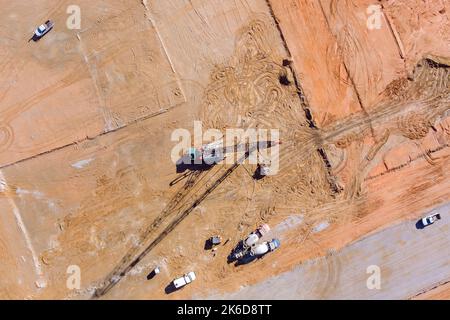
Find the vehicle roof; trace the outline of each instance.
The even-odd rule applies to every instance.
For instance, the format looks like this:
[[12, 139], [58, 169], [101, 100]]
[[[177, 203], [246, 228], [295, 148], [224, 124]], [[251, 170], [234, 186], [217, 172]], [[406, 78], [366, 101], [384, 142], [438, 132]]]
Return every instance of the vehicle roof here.
[[245, 244], [250, 245], [251, 245], [257, 242], [259, 239], [258, 235], [254, 233], [250, 234], [245, 240]]
[[269, 249], [268, 244], [268, 242], [264, 242], [252, 248], [252, 252], [257, 255], [259, 255], [267, 253]]
[[173, 282], [176, 287], [182, 286], [182, 285], [186, 284], [186, 282], [184, 278], [184, 275], [183, 277], [175, 279]]

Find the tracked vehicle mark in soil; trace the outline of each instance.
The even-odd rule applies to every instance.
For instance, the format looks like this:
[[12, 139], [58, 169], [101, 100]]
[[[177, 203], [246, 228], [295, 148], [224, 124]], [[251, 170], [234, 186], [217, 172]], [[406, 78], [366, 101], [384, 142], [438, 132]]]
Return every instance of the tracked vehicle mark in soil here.
[[[222, 130], [237, 125], [246, 128], [274, 128], [282, 130], [281, 135], [291, 141], [292, 135], [314, 135], [307, 121], [295, 87], [280, 85], [280, 75], [289, 75], [289, 70], [282, 65], [282, 58], [274, 58], [275, 54], [271, 48], [271, 39], [276, 37], [261, 20], [255, 20], [240, 31], [236, 43], [236, 53], [226, 65], [218, 66], [211, 76], [211, 84], [205, 89], [203, 116], [206, 126]], [[240, 165], [242, 159], [229, 168], [215, 180], [215, 176], [220, 173], [221, 168], [202, 174], [203, 182], [187, 182], [181, 197], [175, 196], [150, 227], [140, 237], [140, 245], [127, 254], [96, 291], [97, 298], [104, 295], [161, 241]], [[285, 173], [281, 176], [268, 178], [275, 188], [265, 183], [270, 193], [287, 193], [287, 197], [294, 199], [299, 203], [311, 207], [330, 199], [331, 193], [323, 160], [318, 152], [313, 149], [308, 151], [307, 163], [298, 163], [299, 167], [291, 171], [289, 176]], [[159, 226], [171, 216], [175, 219], [138, 254]], [[255, 199], [266, 198], [266, 193], [253, 195]], [[255, 202], [264, 204], [258, 209], [261, 213], [268, 208], [264, 206], [265, 201]], [[286, 178], [295, 185], [286, 190]], [[276, 205], [287, 200], [273, 197]], [[197, 188], [198, 184], [204, 184], [206, 190], [201, 193], [201, 187]], [[305, 181], [298, 177], [305, 175], [311, 176]], [[289, 157], [280, 160], [290, 163]], [[296, 152], [292, 145], [287, 147]], [[202, 194], [195, 199], [194, 194]], [[318, 169], [311, 170], [311, 165]], [[315, 196], [309, 202], [311, 195]], [[292, 127], [297, 128], [294, 133]]]
[[[262, 128], [272, 128], [280, 130], [280, 137], [283, 142], [280, 160], [280, 173], [275, 177], [270, 177], [270, 182], [275, 184], [279, 193], [287, 186], [282, 183], [282, 179], [286, 179], [298, 186], [290, 191], [296, 190], [300, 193], [311, 188], [309, 180], [302, 186], [300, 176], [316, 175], [310, 179], [316, 181], [318, 186], [311, 187], [326, 198], [333, 192], [322, 184], [330, 185], [323, 156], [316, 148], [314, 142], [317, 136], [312, 119], [306, 119], [305, 114], [309, 114], [306, 99], [299, 87], [289, 63], [271, 50], [271, 38], [277, 35], [272, 35], [266, 23], [260, 20], [253, 20], [249, 27], [240, 32], [240, 36], [237, 41], [235, 54], [225, 66], [217, 66], [211, 77], [212, 84], [206, 89], [203, 118], [210, 127], [221, 129], [236, 126]], [[304, 150], [297, 150], [297, 143], [303, 140], [310, 140], [304, 146], [306, 162], [315, 170], [308, 170], [306, 165], [289, 161]], [[280, 77], [289, 80], [287, 86], [280, 83]]]

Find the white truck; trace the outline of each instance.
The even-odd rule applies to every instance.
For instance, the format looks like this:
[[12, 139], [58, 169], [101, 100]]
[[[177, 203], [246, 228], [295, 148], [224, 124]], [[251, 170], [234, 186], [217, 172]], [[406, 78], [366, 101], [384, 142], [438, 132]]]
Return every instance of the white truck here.
[[173, 284], [176, 289], [178, 289], [190, 283], [196, 279], [196, 276], [194, 272], [190, 272], [186, 274], [174, 280], [173, 279]]
[[253, 245], [268, 232], [270, 231], [270, 227], [266, 224], [261, 224], [256, 230], [249, 234], [249, 235], [244, 241], [244, 247], [250, 247]]
[[254, 245], [250, 250], [250, 256], [262, 256], [269, 252], [276, 250], [280, 245], [280, 241], [277, 239], [272, 239], [271, 241], [267, 241], [260, 244]]
[[261, 224], [256, 230], [249, 234], [245, 240], [241, 241], [238, 245], [233, 251], [229, 257], [229, 260], [232, 261], [237, 260], [243, 257], [247, 254], [249, 249], [259, 241], [266, 233], [270, 231], [270, 227], [266, 224]]
[[43, 24], [39, 26], [39, 27], [35, 29], [34, 34], [32, 39], [36, 41], [40, 39], [54, 27], [54, 23], [52, 21], [48, 20]]
[[439, 213], [433, 213], [421, 219], [422, 224], [424, 227], [432, 224], [438, 220], [442, 219]]

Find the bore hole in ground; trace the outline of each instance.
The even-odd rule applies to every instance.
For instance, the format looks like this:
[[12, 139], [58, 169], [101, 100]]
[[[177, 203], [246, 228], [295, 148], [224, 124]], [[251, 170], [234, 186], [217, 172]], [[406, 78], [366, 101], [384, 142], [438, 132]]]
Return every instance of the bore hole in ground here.
[[286, 74], [281, 74], [279, 77], [279, 82], [283, 85], [287, 86], [291, 85], [291, 81], [288, 78]]
[[288, 59], [283, 59], [282, 64], [284, 67], [289, 66], [290, 65], [292, 61]]

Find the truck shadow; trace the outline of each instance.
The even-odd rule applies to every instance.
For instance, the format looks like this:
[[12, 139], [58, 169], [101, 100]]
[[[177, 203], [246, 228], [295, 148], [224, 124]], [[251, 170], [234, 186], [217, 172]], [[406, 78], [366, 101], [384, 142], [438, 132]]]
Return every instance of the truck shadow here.
[[234, 265], [237, 266], [248, 264], [258, 259], [258, 257], [257, 256], [253, 256], [247, 255], [249, 256], [244, 256], [244, 257], [236, 261]]
[[33, 35], [28, 41], [28, 42], [32, 41], [36, 42], [40, 40], [42, 37], [39, 37], [35, 35]]
[[425, 227], [422, 222], [422, 220], [418, 220], [415, 225], [416, 227], [416, 229], [424, 229]]
[[214, 246], [211, 240], [212, 239], [207, 239], [206, 241], [205, 239], [204, 250], [211, 250]]
[[156, 274], [155, 270], [153, 270], [147, 275], [146, 279], [147, 277], [147, 280], [149, 280], [153, 279], [156, 275]]
[[237, 245], [233, 248], [227, 257], [227, 263], [229, 264], [234, 262], [237, 261], [234, 256], [234, 253], [239, 251], [243, 250], [243, 240], [240, 240]]
[[176, 162], [176, 172], [179, 173], [183, 173], [188, 170], [189, 171], [203, 171], [208, 170], [213, 166], [205, 163], [192, 163], [191, 159], [190, 159], [189, 155], [186, 155], [182, 157]]
[[189, 164], [183, 163], [180, 159], [178, 164], [178, 162], [177, 161], [176, 169], [176, 173], [182, 173], [182, 174], [178, 176], [169, 183], [170, 187], [178, 183], [188, 177], [192, 172], [197, 171], [205, 171], [211, 168], [211, 166], [204, 164]]
[[170, 282], [165, 288], [165, 292], [166, 294], [170, 294], [175, 292], [179, 290], [180, 289], [177, 289], [173, 283], [174, 282]]
[[260, 171], [260, 167], [258, 166], [256, 171], [254, 173], [252, 177], [255, 180], [260, 180], [265, 177], [262, 175], [261, 175]]

